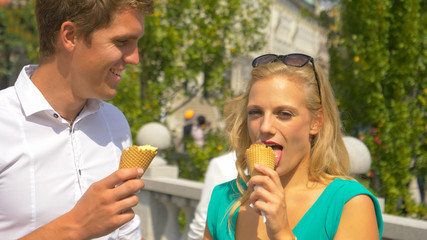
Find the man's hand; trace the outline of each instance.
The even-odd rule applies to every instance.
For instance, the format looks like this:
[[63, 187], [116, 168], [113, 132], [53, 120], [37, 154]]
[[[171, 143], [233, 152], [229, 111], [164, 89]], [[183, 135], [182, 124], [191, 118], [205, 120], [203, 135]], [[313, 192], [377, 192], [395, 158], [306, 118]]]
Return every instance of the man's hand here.
[[63, 215], [33, 232], [22, 239], [90, 239], [106, 235], [112, 232], [116, 229], [134, 218], [135, 214], [131, 208], [138, 204], [138, 198], [135, 194], [144, 187], [145, 183], [140, 178], [144, 170], [136, 168], [119, 169], [107, 177], [91, 185], [71, 211]]

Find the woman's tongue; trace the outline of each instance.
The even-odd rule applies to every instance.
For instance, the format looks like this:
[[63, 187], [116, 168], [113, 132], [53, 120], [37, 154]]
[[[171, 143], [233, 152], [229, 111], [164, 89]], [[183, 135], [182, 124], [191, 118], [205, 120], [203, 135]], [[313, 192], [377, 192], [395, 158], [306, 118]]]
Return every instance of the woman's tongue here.
[[276, 159], [275, 160], [275, 166], [277, 166], [282, 156], [283, 151], [282, 150], [284, 149], [277, 147], [273, 147], [273, 151], [274, 149]]

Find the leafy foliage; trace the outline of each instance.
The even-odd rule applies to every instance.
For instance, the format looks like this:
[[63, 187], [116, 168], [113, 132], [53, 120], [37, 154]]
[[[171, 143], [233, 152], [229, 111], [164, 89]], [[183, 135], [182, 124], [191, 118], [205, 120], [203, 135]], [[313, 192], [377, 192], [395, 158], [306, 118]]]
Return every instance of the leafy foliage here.
[[[141, 94], [143, 101], [152, 103], [156, 106], [161, 106], [166, 114], [171, 114], [193, 97], [201, 93], [210, 103], [221, 102], [232, 94], [229, 90], [229, 79], [225, 74], [230, 66], [233, 56], [258, 49], [264, 44], [262, 29], [268, 22], [268, 11], [269, 1], [251, 0], [172, 0], [158, 2], [154, 15], [146, 17], [146, 29], [144, 38], [140, 41], [142, 74], [140, 74], [141, 84]], [[188, 97], [180, 104], [176, 104], [178, 94], [183, 94]]]
[[386, 212], [396, 214], [418, 214], [408, 190], [408, 185], [414, 175], [427, 176], [426, 129], [427, 124], [426, 117], [427, 71], [426, 67], [427, 55], [427, 18], [425, 13], [427, 6], [425, 0], [347, 0], [340, 2], [340, 9], [335, 9], [336, 21], [330, 26], [331, 32], [329, 37], [331, 61], [330, 77], [339, 99], [345, 128], [351, 133], [360, 137], [370, 149], [373, 159], [373, 178], [371, 182], [374, 188], [386, 201]]
[[34, 0], [29, 4], [21, 7], [9, 8], [0, 7], [0, 79], [4, 80], [11, 74], [12, 64], [10, 59], [14, 50], [21, 49], [25, 51], [30, 61], [37, 62], [37, 49], [38, 45], [37, 30], [34, 9]]
[[221, 130], [217, 129], [211, 129], [205, 136], [205, 144], [203, 147], [199, 147], [191, 138], [185, 140], [186, 145], [185, 149], [186, 151], [182, 153], [169, 155], [168, 160], [169, 158], [170, 163], [175, 164], [179, 166], [179, 177], [199, 181], [203, 181], [206, 170], [210, 160], [214, 157], [221, 155], [228, 151], [229, 147], [227, 143], [227, 136], [225, 136]]

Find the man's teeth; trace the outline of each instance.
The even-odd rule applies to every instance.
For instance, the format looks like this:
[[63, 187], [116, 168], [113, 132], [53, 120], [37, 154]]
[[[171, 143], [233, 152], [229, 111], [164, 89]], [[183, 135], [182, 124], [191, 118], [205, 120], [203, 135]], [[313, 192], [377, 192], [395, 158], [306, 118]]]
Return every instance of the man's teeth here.
[[110, 71], [114, 74], [120, 77], [121, 75], [121, 71], [117, 71], [112, 69]]

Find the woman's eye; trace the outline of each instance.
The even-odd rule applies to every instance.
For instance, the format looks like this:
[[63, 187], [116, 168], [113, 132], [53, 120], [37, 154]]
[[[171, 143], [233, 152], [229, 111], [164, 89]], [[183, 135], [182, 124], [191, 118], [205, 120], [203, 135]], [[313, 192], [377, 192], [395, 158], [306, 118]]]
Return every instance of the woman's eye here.
[[293, 114], [289, 112], [283, 111], [278, 113], [278, 117], [281, 119], [285, 119], [285, 120], [289, 119], [293, 117]]
[[254, 116], [262, 114], [260, 113], [262, 112], [256, 109], [252, 109], [254, 110], [249, 110], [248, 112], [248, 116]]

